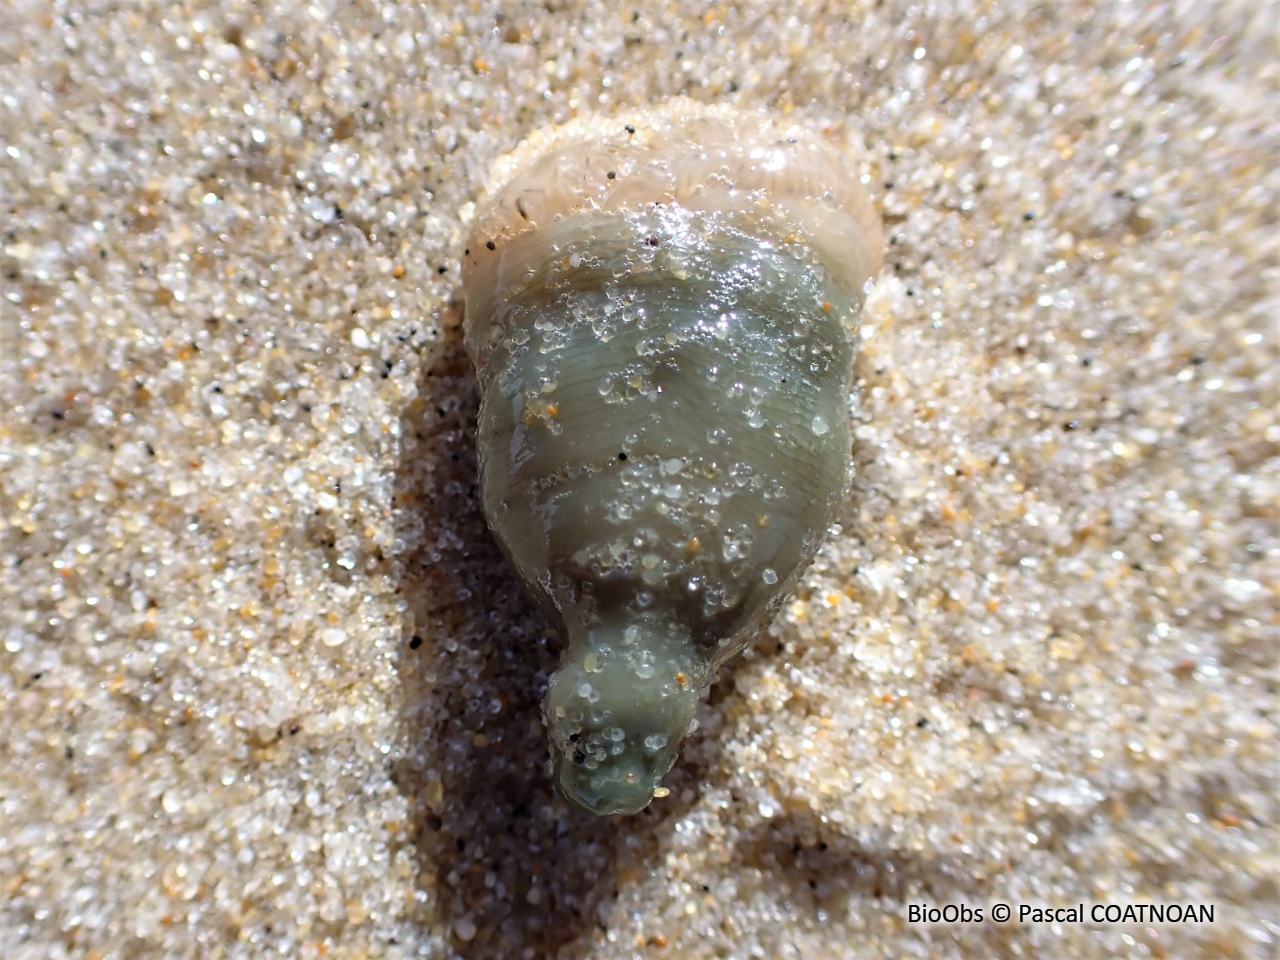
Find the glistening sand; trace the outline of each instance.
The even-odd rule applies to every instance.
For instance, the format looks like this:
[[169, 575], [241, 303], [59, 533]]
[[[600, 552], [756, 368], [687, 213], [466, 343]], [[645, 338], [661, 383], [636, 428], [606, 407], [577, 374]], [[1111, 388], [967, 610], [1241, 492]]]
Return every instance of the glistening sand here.
[[[1280, 5], [1273, 1], [917, 3], [584, 4], [128, 3], [11, 0], [0, 12], [0, 705], [0, 951], [7, 960], [78, 958], [1213, 956], [1275, 957], [1280, 939], [1277, 671], [1280, 489]], [[868, 306], [856, 485], [842, 526], [771, 633], [715, 687], [664, 799], [639, 819], [582, 821], [551, 797], [536, 699], [554, 660], [546, 625], [522, 597], [479, 518], [470, 432], [477, 402], [454, 311], [461, 239], [489, 162], [531, 130], [589, 112], [653, 103], [671, 94], [786, 112], [860, 154], [889, 235], [888, 264]], [[1218, 919], [1204, 926], [910, 925], [906, 903], [1214, 902]]]

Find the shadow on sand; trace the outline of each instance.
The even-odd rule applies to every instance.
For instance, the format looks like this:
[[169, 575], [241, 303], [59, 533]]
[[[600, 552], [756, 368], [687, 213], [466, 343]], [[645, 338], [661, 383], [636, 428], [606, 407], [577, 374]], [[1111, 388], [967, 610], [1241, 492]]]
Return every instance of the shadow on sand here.
[[538, 707], [559, 649], [555, 631], [527, 598], [487, 529], [480, 508], [473, 438], [479, 394], [455, 324], [404, 421], [404, 452], [398, 487], [401, 535], [407, 546], [402, 587], [409, 606], [400, 666], [405, 757], [396, 770], [397, 782], [409, 801], [425, 908], [419, 916], [434, 931], [444, 928], [458, 956], [493, 960], [581, 955], [591, 944], [616, 893], [615, 871], [620, 855], [629, 863], [652, 863], [665, 822], [682, 814], [700, 773], [683, 764], [667, 778], [674, 795], [655, 810], [630, 818], [587, 818], [572, 811], [554, 795], [546, 769], [547, 745]]
[[[671, 826], [687, 813], [709, 777], [721, 779], [715, 718], [685, 743], [680, 760], [665, 781], [673, 795], [635, 817], [591, 819], [572, 811], [554, 795], [546, 767], [547, 747], [539, 705], [559, 650], [555, 631], [528, 599], [485, 526], [480, 506], [473, 439], [479, 394], [455, 321], [404, 422], [404, 451], [397, 490], [402, 540], [406, 543], [402, 588], [408, 607], [400, 666], [404, 757], [395, 770], [396, 781], [409, 802], [423, 905], [417, 915], [426, 930], [443, 933], [456, 957], [492, 960], [582, 957], [592, 951], [617, 897], [620, 871], [632, 877], [660, 868]], [[726, 870], [754, 868], [773, 878], [780, 904], [840, 917], [855, 899], [881, 912], [899, 912], [910, 897], [945, 903], [971, 892], [978, 864], [964, 859], [922, 858], [843, 835], [811, 812], [792, 810], [738, 835]], [[724, 673], [711, 692], [710, 713], [718, 714], [734, 689]], [[781, 652], [765, 639], [756, 654], [767, 658]]]

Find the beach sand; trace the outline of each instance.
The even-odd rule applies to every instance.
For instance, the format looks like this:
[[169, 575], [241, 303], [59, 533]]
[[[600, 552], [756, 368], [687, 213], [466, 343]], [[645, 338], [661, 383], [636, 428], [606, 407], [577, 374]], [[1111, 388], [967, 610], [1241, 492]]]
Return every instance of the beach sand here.
[[[6, 960], [150, 958], [1275, 957], [1280, 949], [1280, 765], [1277, 758], [1280, 549], [1280, 3], [1267, 2], [881, 2], [700, 4], [262, 2], [74, 3], [9, 0], [0, 12], [0, 948]], [[579, 116], [651, 105], [673, 95], [776, 111], [849, 151], [886, 224], [887, 263], [865, 309], [854, 487], [840, 526], [766, 637], [722, 673], [667, 784], [672, 793], [635, 818], [585, 820], [552, 796], [538, 704], [558, 642], [493, 544], [479, 511], [472, 435], [478, 394], [458, 329], [460, 247], [491, 162], [530, 132]], [[1212, 923], [1016, 923], [1018, 905], [1213, 904]], [[981, 907], [984, 923], [912, 923], [910, 905]], [[995, 903], [1011, 904], [1015, 922], [990, 922]]]

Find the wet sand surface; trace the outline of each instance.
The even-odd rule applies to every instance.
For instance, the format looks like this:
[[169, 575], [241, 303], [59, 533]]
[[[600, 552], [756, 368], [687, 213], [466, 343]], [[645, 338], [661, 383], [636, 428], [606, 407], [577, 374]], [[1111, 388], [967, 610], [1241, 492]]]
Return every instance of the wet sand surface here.
[[[734, 5], [259, 3], [17, 3], [0, 10], [0, 922], [5, 958], [230, 958], [1273, 957], [1280, 946], [1277, 714], [1280, 558], [1280, 132], [1276, 2], [749, 3]], [[675, 96], [777, 111], [850, 151], [886, 225], [886, 265], [865, 309], [854, 487], [839, 528], [765, 638], [721, 675], [661, 799], [637, 818], [582, 820], [552, 795], [538, 705], [557, 644], [489, 537], [479, 510], [472, 439], [477, 397], [456, 310], [461, 245], [490, 163], [531, 131], [596, 111], [614, 115]], [[1213, 923], [910, 923], [910, 904], [1213, 904]]]

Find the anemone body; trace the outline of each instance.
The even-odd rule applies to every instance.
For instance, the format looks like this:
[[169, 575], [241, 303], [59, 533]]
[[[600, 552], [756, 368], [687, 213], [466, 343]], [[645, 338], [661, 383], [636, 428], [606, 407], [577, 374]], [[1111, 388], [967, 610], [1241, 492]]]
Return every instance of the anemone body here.
[[564, 632], [565, 650], [544, 702], [555, 784], [566, 800], [592, 813], [635, 813], [648, 805], [691, 726], [701, 688], [760, 631], [821, 544], [849, 483], [851, 380], [862, 294], [880, 264], [880, 232], [869, 201], [838, 155], [812, 137], [770, 119], [677, 101], [660, 110], [571, 125], [536, 136], [495, 167], [494, 186], [479, 207], [464, 259], [465, 333], [483, 396], [477, 436], [483, 505], [491, 528], [531, 595]]

